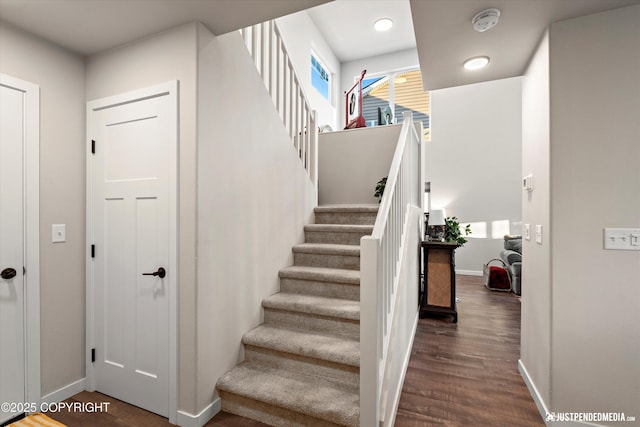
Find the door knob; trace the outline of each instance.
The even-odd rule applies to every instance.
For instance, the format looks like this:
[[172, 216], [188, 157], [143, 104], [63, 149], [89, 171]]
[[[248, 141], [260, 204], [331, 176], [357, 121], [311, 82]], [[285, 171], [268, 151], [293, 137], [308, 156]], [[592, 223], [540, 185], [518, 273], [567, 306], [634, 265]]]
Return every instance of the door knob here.
[[166, 270], [162, 267], [160, 267], [156, 272], [150, 273], [144, 273], [141, 275], [159, 276], [157, 277], [164, 278], [166, 275]]
[[11, 279], [17, 275], [17, 273], [15, 269], [11, 268], [6, 268], [0, 273], [0, 277], [3, 279], [7, 280]]

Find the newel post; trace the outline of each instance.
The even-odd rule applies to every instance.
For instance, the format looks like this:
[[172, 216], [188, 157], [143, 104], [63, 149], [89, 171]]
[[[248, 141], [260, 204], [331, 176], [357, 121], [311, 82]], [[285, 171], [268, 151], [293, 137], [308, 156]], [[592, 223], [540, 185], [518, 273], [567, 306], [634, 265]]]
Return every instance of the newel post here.
[[380, 307], [378, 295], [379, 245], [379, 239], [370, 236], [366, 236], [361, 239], [361, 262], [360, 303], [361, 307], [360, 320], [360, 427], [367, 427], [378, 426], [380, 393], [380, 378], [379, 374], [380, 348], [379, 342], [381, 334], [379, 325]]

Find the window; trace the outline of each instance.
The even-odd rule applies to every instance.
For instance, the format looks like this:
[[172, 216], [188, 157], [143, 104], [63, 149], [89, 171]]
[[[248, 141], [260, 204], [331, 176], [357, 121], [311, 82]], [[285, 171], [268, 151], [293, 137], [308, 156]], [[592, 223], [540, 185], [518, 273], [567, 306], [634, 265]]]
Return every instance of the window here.
[[404, 72], [392, 73], [366, 78], [363, 82], [363, 113], [367, 126], [378, 126], [378, 108], [384, 113], [386, 109], [392, 116], [392, 123], [401, 123], [403, 118], [403, 112], [410, 110], [413, 114], [413, 120], [423, 122], [425, 139], [429, 141], [430, 113], [430, 99], [429, 92], [424, 92], [422, 86], [422, 77], [419, 69]]
[[331, 102], [331, 74], [327, 71], [327, 67], [312, 53], [311, 58], [311, 81], [312, 85], [327, 101]]

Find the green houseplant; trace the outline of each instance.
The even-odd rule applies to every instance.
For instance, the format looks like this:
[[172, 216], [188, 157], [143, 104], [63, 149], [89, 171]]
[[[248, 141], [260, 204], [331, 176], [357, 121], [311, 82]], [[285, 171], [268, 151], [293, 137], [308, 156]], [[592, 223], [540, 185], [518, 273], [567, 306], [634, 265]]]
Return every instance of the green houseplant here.
[[[445, 232], [444, 237], [445, 241], [450, 242], [457, 242], [460, 247], [464, 246], [464, 245], [468, 240], [464, 237], [471, 234], [470, 224], [467, 224], [462, 230], [458, 220], [456, 216], [445, 218]], [[464, 235], [462, 234], [464, 231]]]
[[384, 177], [378, 181], [376, 185], [375, 190], [374, 197], [375, 197], [379, 198], [379, 202], [380, 202], [384, 192], [387, 180], [388, 177]]

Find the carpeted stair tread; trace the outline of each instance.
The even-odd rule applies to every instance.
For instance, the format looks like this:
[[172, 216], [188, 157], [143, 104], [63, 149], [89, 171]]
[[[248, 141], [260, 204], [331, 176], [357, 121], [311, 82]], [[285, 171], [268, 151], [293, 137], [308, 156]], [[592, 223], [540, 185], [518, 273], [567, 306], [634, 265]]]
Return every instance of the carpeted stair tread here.
[[316, 207], [314, 210], [317, 213], [330, 213], [335, 212], [342, 213], [340, 212], [357, 213], [376, 213], [379, 209], [379, 205], [375, 204], [365, 204], [359, 205], [342, 204], [340, 205], [325, 205]]
[[317, 254], [330, 255], [355, 256], [360, 257], [360, 247], [356, 245], [327, 244], [323, 243], [304, 243], [293, 246], [293, 253], [300, 253]]
[[222, 376], [217, 383], [217, 388], [224, 392], [240, 395], [251, 399], [298, 412], [338, 424], [346, 426], [357, 426], [359, 422], [359, 395], [340, 386], [313, 376], [309, 376], [298, 373], [293, 375], [284, 371], [248, 362], [243, 362]]
[[325, 232], [341, 232], [364, 233], [371, 234], [374, 227], [371, 225], [362, 225], [340, 224], [309, 224], [304, 226], [304, 231]]
[[360, 281], [360, 271], [358, 270], [341, 269], [321, 267], [301, 266], [291, 266], [280, 270], [279, 275], [280, 278], [296, 279], [301, 280], [310, 280], [323, 282], [340, 283], [359, 285]]
[[281, 328], [265, 325], [260, 325], [244, 335], [242, 340], [243, 344], [275, 350], [286, 353], [352, 366], [359, 367], [360, 357], [360, 347], [358, 341], [335, 335], [324, 333]]
[[263, 300], [263, 307], [273, 309], [298, 312], [336, 318], [352, 320], [359, 320], [360, 316], [360, 305], [358, 301], [344, 299], [323, 297], [319, 296], [279, 292]]

